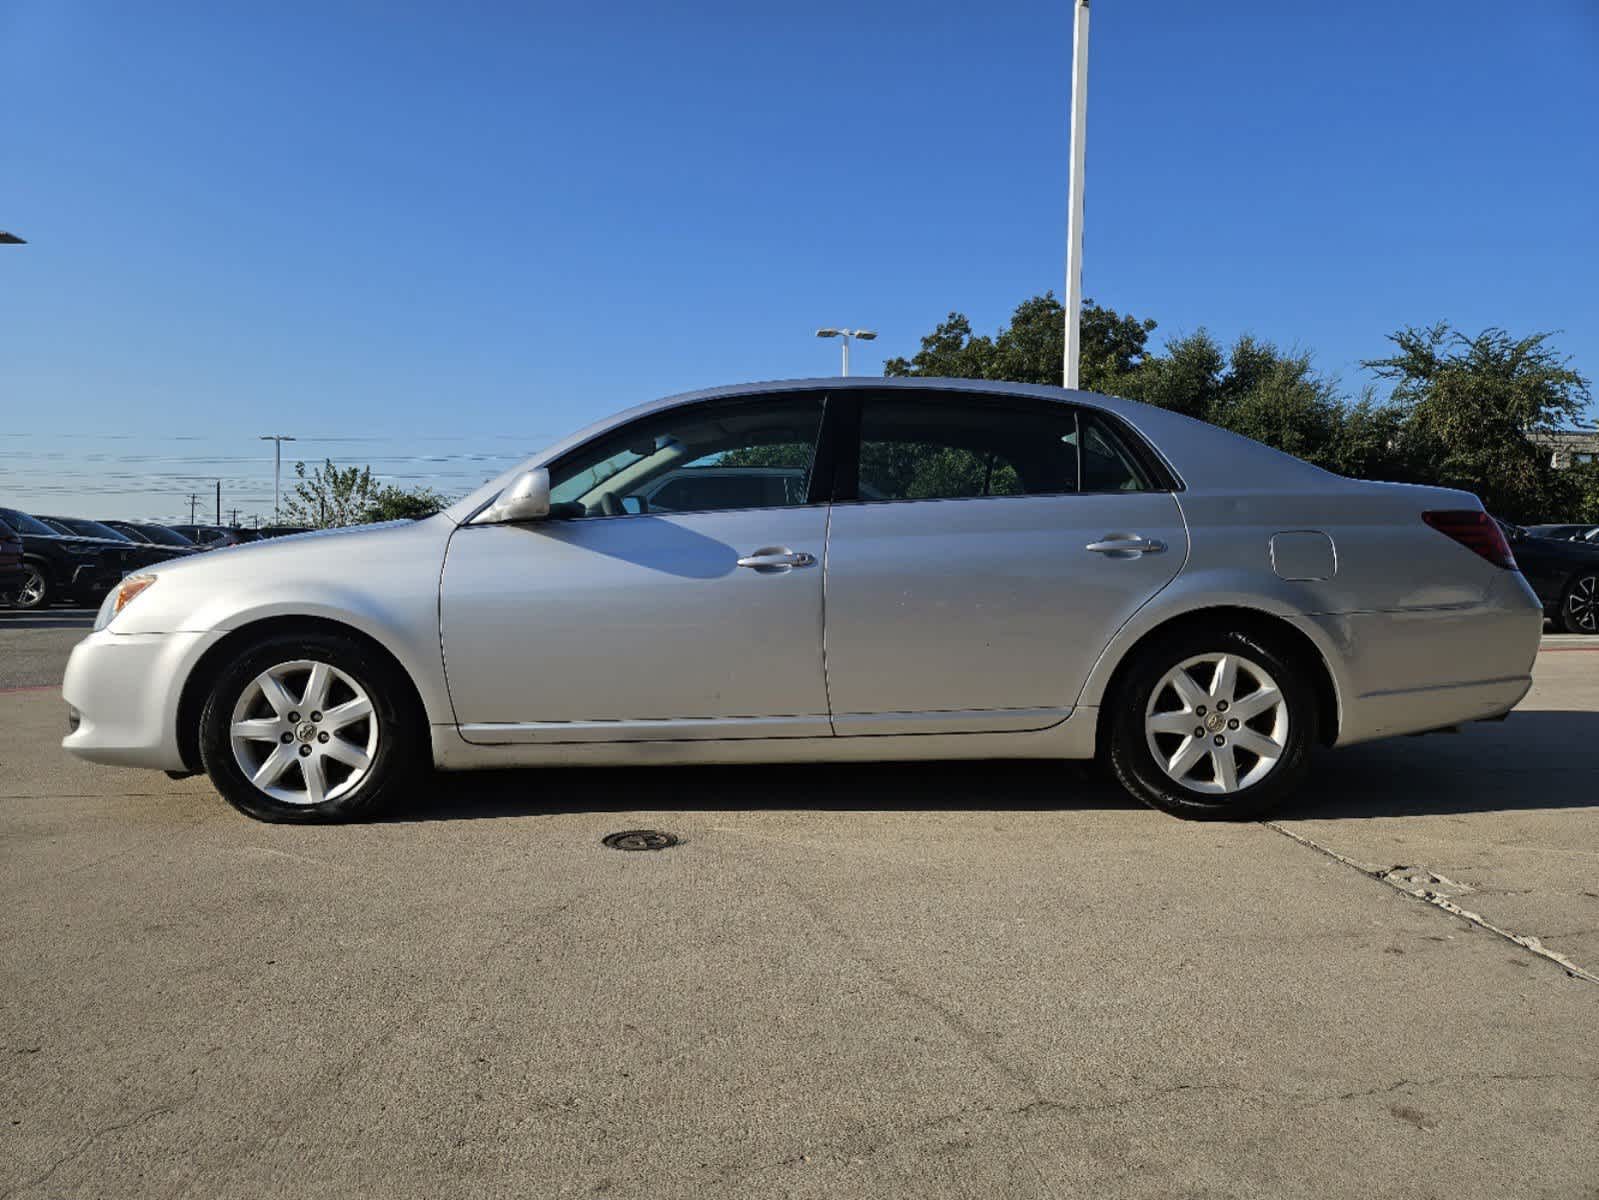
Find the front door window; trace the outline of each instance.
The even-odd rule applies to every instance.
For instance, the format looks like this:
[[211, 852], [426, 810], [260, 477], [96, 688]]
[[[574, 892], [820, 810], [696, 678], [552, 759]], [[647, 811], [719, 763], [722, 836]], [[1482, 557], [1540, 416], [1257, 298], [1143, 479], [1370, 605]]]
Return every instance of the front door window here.
[[696, 404], [649, 417], [579, 448], [551, 466], [552, 515], [569, 519], [667, 513], [709, 512], [793, 506], [808, 504], [823, 404], [817, 395]]

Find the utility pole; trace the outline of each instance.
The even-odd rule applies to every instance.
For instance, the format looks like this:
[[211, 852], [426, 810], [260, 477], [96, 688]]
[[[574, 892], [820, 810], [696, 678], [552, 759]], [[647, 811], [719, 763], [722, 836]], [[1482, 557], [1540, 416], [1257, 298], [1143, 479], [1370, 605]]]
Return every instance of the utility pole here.
[[221, 491], [220, 480], [216, 480], [216, 525], [221, 527]]
[[237, 528], [238, 526], [238, 515], [239, 511], [236, 507], [231, 510], [230, 519], [230, 526]]
[[261, 435], [259, 440], [272, 440], [275, 444], [274, 495], [274, 522], [280, 521], [280, 502], [281, 446], [284, 441], [296, 441], [296, 437], [285, 435]]
[[198, 499], [197, 493], [190, 493], [188, 499], [191, 507], [190, 520], [189, 524], [195, 524], [195, 518]]
[[1086, 117], [1089, 29], [1089, 0], [1071, 0], [1073, 9], [1073, 61], [1071, 81], [1070, 148], [1066, 270], [1064, 388], [1077, 389], [1080, 382], [1082, 267], [1086, 141]]

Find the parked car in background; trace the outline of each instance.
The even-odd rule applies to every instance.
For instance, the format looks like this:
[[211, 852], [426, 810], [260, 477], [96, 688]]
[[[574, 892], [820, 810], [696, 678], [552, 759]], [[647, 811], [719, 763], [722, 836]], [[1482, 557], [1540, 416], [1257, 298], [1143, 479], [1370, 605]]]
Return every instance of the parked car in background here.
[[312, 527], [284, 525], [263, 526], [259, 531], [263, 539], [268, 539], [305, 533], [313, 532]]
[[145, 522], [129, 522], [121, 520], [107, 520], [101, 523], [107, 525], [135, 541], [148, 544], [165, 546], [193, 551], [200, 549], [195, 542], [174, 530], [162, 525]]
[[1528, 535], [1559, 540], [1578, 540], [1588, 533], [1590, 526], [1583, 524], [1542, 524], [1521, 527]]
[[20, 510], [0, 507], [0, 519], [22, 535], [25, 578], [11, 600], [13, 607], [36, 610], [55, 602], [97, 603], [133, 566], [133, 547], [120, 548], [108, 540], [63, 533]]
[[90, 519], [40, 515], [38, 519], [62, 532], [105, 541], [111, 547], [119, 550], [130, 548], [133, 556], [126, 561], [134, 568], [148, 566], [198, 552], [198, 547], [176, 547], [153, 545], [136, 539], [108, 525]]
[[1582, 541], [1562, 540], [1534, 535], [1531, 529], [1501, 522], [1523, 573], [1544, 605], [1546, 616], [1566, 632], [1587, 635], [1599, 634], [1599, 545]]
[[23, 562], [23, 542], [20, 534], [5, 521], [0, 520], [0, 604], [8, 604], [27, 578], [29, 573]]
[[[972, 381], [862, 378], [757, 384], [670, 398], [597, 422], [425, 520], [339, 530], [166, 564], [124, 580], [70, 658], [63, 686], [71, 729], [63, 747], [92, 761], [209, 775], [223, 796], [251, 817], [288, 821], [344, 819], [367, 814], [431, 766], [447, 769], [549, 765], [1102, 757], [1133, 797], [1173, 813], [1200, 818], [1253, 817], [1292, 795], [1306, 777], [1313, 749], [1503, 717], [1527, 694], [1544, 621], [1501, 531], [1473, 496], [1456, 490], [1348, 480], [1214, 426], [1131, 401], [1052, 388]], [[629, 501], [687, 468], [803, 463], [803, 486], [785, 476], [722, 507], [714, 486], [697, 510], [631, 513]]]
[[183, 524], [170, 527], [193, 541], [203, 549], [214, 549], [241, 544], [242, 540], [236, 531], [224, 527], [207, 525]]

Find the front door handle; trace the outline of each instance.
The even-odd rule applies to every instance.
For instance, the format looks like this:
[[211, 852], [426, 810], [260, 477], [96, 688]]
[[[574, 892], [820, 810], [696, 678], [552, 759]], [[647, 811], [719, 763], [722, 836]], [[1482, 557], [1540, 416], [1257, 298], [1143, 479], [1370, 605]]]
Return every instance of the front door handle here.
[[776, 573], [785, 572], [796, 567], [806, 567], [814, 565], [817, 561], [814, 555], [803, 551], [792, 551], [784, 547], [766, 547], [757, 550], [750, 555], [737, 559], [737, 566], [752, 569], [762, 573]]
[[1086, 549], [1092, 552], [1115, 556], [1161, 553], [1167, 549], [1167, 544], [1162, 540], [1134, 535], [1126, 535], [1108, 534], [1105, 539], [1087, 544]]

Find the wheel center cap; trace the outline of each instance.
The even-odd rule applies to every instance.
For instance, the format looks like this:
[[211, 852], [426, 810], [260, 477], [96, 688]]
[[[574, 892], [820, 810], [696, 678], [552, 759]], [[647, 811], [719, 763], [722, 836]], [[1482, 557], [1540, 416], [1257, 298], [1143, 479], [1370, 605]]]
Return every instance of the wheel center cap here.
[[309, 722], [303, 722], [296, 728], [296, 736], [299, 741], [303, 743], [307, 743], [311, 742], [315, 739], [317, 731], [316, 726]]
[[1225, 725], [1225, 718], [1217, 713], [1211, 713], [1206, 717], [1205, 722], [1207, 728], [1212, 732], [1217, 732], [1223, 729]]

